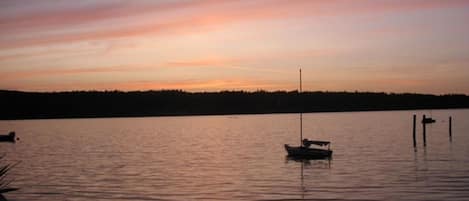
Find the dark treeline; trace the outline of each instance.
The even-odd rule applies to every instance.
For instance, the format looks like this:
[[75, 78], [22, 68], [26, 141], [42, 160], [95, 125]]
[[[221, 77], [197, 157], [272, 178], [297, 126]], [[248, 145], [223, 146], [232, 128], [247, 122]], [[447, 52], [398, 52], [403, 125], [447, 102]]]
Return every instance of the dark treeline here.
[[450, 108], [469, 108], [469, 96], [463, 95], [440, 95], [369, 93], [371, 92], [304, 92], [300, 94], [296, 91], [283, 91], [273, 92], [259, 91], [255, 92], [233, 91], [211, 92], [198, 92], [194, 93], [177, 90], [165, 90], [161, 91], [136, 91], [132, 92], [110, 91], [92, 91], [50, 92], [44, 93], [34, 92], [0, 91], [0, 119], [27, 119], [50, 118], [117, 117], [156, 116], [179, 115], [237, 114], [287, 113], [304, 112], [370, 111], [377, 110], [439, 109]]

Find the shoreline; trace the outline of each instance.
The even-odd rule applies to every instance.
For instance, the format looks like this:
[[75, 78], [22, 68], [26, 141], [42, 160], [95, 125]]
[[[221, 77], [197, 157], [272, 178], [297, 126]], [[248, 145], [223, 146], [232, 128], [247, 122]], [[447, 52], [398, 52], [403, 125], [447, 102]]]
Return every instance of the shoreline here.
[[[13, 121], [34, 120], [57, 120], [80, 119], [96, 119], [119, 118], [146, 118], [169, 117], [184, 117], [207, 116], [225, 116], [248, 115], [265, 115], [288, 114], [299, 114], [296, 112], [275, 112], [273, 113], [235, 113], [213, 114], [178, 114], [156, 115], [151, 115], [129, 116], [83, 116], [57, 117], [33, 118], [35, 117], [29, 118], [10, 118], [0, 119], [0, 121]], [[462, 107], [458, 108], [421, 108], [411, 109], [413, 108], [407, 109], [392, 109], [370, 110], [357, 110], [335, 111], [315, 111], [303, 112], [303, 114], [326, 113], [343, 113], [366, 112], [384, 112], [401, 111], [424, 110], [468, 110], [469, 107]]]

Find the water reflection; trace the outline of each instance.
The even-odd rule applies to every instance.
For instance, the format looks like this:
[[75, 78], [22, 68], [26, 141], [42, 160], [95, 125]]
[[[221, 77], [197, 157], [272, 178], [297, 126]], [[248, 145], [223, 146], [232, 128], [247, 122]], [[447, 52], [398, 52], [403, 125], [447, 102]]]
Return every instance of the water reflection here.
[[287, 164], [289, 163], [300, 164], [300, 182], [301, 200], [305, 200], [305, 195], [308, 191], [308, 186], [306, 186], [304, 181], [305, 179], [305, 171], [308, 176], [309, 174], [308, 169], [313, 169], [317, 170], [324, 169], [331, 169], [331, 164], [332, 158], [322, 159], [305, 159], [293, 157], [286, 156], [285, 159], [285, 163]]
[[320, 169], [330, 169], [331, 167], [332, 158], [322, 159], [304, 159], [286, 156], [285, 159], [285, 163], [299, 163], [303, 166], [301, 167], [305, 166], [309, 168]]

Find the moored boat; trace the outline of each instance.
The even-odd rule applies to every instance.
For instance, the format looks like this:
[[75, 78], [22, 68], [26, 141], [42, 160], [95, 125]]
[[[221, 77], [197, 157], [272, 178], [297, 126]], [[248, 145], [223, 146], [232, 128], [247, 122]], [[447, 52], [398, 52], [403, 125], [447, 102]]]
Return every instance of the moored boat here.
[[16, 136], [15, 132], [9, 132], [9, 134], [7, 135], [0, 135], [0, 142], [15, 142], [16, 140]]
[[286, 144], [284, 145], [289, 157], [295, 158], [314, 159], [323, 159], [330, 158], [332, 155], [333, 150], [327, 150], [315, 148], [309, 148], [301, 146], [290, 146]]
[[422, 119], [422, 123], [427, 124], [431, 123], [435, 123], [436, 121], [436, 120], [430, 117]]
[[[329, 158], [331, 157], [333, 152], [330, 148], [330, 142], [324, 141], [314, 141], [306, 139], [304, 139], [302, 145], [300, 146], [291, 146], [287, 144], [284, 145], [285, 149], [287, 152], [289, 157], [299, 158], [314, 159], [320, 159]], [[328, 148], [327, 149], [317, 148], [311, 148], [310, 145], [324, 146], [328, 146]]]

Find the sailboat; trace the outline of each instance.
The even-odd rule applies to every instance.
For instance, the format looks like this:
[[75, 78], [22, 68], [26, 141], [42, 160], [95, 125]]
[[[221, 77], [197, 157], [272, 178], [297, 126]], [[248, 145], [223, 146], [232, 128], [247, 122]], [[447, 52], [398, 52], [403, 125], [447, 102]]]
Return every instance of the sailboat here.
[[[298, 146], [291, 146], [287, 144], [284, 145], [285, 149], [287, 152], [289, 157], [297, 158], [302, 159], [322, 159], [329, 158], [331, 157], [333, 152], [330, 148], [330, 142], [326, 141], [308, 140], [307, 138], [303, 139], [302, 128], [302, 112], [300, 112], [300, 145]], [[302, 82], [301, 69], [299, 70], [300, 74], [300, 87], [299, 92], [301, 95], [302, 89]], [[321, 148], [327, 145], [327, 149]], [[318, 147], [310, 147], [314, 145]]]

